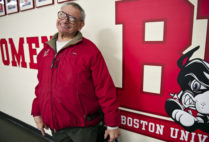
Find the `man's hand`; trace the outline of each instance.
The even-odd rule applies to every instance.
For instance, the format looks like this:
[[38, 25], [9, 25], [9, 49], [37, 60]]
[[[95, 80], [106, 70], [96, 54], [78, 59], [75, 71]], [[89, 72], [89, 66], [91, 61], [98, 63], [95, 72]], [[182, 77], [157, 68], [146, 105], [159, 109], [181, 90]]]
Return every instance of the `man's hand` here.
[[44, 137], [45, 135], [44, 127], [46, 129], [48, 129], [48, 128], [43, 122], [41, 116], [35, 116], [34, 119], [37, 127], [41, 132]]
[[117, 137], [118, 139], [118, 137], [120, 134], [120, 129], [118, 128], [114, 129], [108, 129], [105, 131], [104, 138], [106, 139], [108, 136], [109, 134], [109, 141], [107, 142], [113, 142]]

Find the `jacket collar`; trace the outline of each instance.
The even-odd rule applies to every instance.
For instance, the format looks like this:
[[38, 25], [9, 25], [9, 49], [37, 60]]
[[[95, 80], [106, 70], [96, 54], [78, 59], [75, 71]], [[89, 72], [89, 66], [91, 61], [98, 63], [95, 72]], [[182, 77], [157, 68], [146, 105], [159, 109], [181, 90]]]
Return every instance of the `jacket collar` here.
[[[80, 42], [81, 40], [82, 42], [82, 38], [83, 38], [81, 33], [82, 32], [78, 31], [75, 37], [66, 44], [63, 48], [65, 48], [76, 44]], [[47, 44], [52, 48], [53, 48], [54, 51], [56, 51], [56, 42], [58, 38], [58, 33], [56, 33], [52, 38], [52, 39], [45, 43]]]

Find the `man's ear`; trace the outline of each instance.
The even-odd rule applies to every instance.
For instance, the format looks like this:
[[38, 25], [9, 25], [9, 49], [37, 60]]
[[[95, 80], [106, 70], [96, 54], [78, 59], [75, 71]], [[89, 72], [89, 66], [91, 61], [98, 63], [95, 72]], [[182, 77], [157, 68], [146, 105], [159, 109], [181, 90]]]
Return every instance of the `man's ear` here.
[[85, 23], [83, 22], [80, 23], [79, 31], [81, 31], [81, 30], [85, 25]]

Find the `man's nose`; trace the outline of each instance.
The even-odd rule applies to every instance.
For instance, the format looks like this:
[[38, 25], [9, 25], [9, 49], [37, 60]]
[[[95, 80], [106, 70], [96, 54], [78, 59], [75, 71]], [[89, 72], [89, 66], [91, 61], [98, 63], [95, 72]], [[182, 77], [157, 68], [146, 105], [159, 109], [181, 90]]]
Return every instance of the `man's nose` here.
[[69, 23], [69, 19], [67, 17], [63, 19], [63, 22], [68, 24]]

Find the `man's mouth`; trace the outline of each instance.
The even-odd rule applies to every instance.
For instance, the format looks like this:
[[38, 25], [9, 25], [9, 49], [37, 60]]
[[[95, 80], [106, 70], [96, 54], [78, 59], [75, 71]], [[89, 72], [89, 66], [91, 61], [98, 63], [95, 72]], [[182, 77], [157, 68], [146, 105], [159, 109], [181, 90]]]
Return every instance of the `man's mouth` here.
[[69, 24], [60, 23], [60, 26], [65, 29], [69, 29], [70, 28]]

